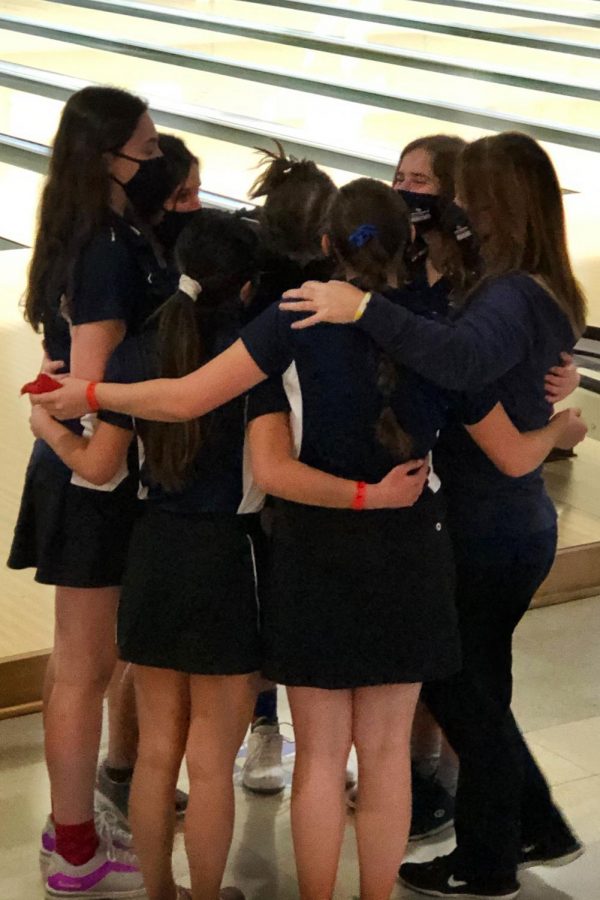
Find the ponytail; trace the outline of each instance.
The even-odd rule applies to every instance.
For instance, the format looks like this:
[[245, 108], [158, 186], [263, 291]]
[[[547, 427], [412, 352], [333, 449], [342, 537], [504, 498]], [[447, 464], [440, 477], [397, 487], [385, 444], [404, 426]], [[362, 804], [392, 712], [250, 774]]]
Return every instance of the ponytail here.
[[393, 393], [400, 385], [400, 378], [401, 372], [388, 355], [383, 353], [380, 358], [378, 369], [378, 388], [385, 401], [385, 405], [378, 419], [375, 427], [377, 440], [389, 453], [397, 463], [406, 462], [412, 458], [414, 451], [414, 439], [401, 426], [391, 405], [391, 397]]
[[[186, 422], [170, 423], [138, 421], [137, 427], [144, 446], [145, 462], [152, 480], [161, 484], [167, 491], [176, 491], [181, 489], [190, 473], [204, 438], [204, 422], [203, 417]], [[207, 337], [200, 325], [196, 302], [180, 288], [158, 311], [158, 347], [160, 363], [160, 378], [178, 378], [188, 374], [208, 360]]]
[[[211, 358], [219, 329], [233, 330], [238, 324], [241, 288], [255, 275], [258, 240], [253, 230], [235, 215], [216, 210], [199, 210], [180, 237], [174, 252], [182, 275], [178, 291], [156, 312], [159, 362], [159, 377], [180, 378], [196, 370]], [[192, 473], [198, 455], [207, 437], [210, 419], [201, 417], [188, 422], [178, 423], [138, 422], [138, 428], [144, 447], [146, 464], [152, 480], [172, 492], [181, 490]]]

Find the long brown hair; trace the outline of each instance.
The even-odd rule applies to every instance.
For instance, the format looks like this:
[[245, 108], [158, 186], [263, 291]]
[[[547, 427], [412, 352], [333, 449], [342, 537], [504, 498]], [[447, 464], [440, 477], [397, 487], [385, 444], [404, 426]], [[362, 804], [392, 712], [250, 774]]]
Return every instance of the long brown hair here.
[[440, 184], [439, 194], [451, 200], [455, 195], [455, 176], [458, 158], [466, 145], [466, 141], [458, 136], [439, 134], [422, 137], [414, 140], [404, 147], [401, 153], [394, 178], [394, 185], [397, 180], [398, 171], [405, 156], [411, 152], [422, 149], [430, 155], [433, 174], [438, 178]]
[[[365, 291], [381, 290], [388, 286], [391, 274], [396, 275], [398, 284], [402, 284], [404, 275], [403, 258], [410, 231], [408, 209], [400, 194], [381, 182], [367, 178], [360, 178], [345, 185], [338, 191], [331, 209], [329, 236], [333, 253], [344, 267], [354, 273], [357, 284]], [[400, 385], [402, 370], [383, 352], [378, 362], [378, 387], [384, 401], [383, 408], [376, 424], [376, 436], [379, 441], [397, 461], [409, 460], [414, 444], [411, 436], [402, 428], [392, 408], [393, 395]]]
[[[240, 217], [218, 210], [204, 209], [196, 212], [177, 242], [175, 254], [179, 271], [201, 284], [201, 292], [195, 301], [180, 289], [154, 314], [158, 324], [159, 377], [178, 378], [195, 370], [211, 357], [215, 335], [220, 327], [235, 328], [240, 289], [255, 276], [257, 264], [258, 239], [254, 231]], [[170, 491], [180, 490], [193, 471], [197, 455], [207, 437], [209, 416], [182, 423], [138, 422], [137, 426], [144, 446], [145, 461], [152, 479]]]
[[277, 142], [275, 151], [257, 148], [262, 155], [260, 164], [264, 168], [251, 187], [249, 195], [252, 199], [266, 197], [259, 214], [263, 241], [267, 249], [278, 256], [293, 260], [302, 265], [322, 257], [321, 238], [325, 231], [331, 204], [337, 190], [331, 178], [311, 160], [299, 160], [287, 155], [281, 143]]
[[485, 277], [493, 277], [515, 271], [525, 272], [540, 279], [569, 319], [577, 336], [585, 329], [586, 299], [573, 273], [567, 247], [562, 196], [557, 176], [549, 156], [532, 137], [518, 132], [507, 132], [477, 140], [467, 146], [461, 155], [457, 174], [458, 192], [480, 241]]
[[47, 318], [56, 314], [60, 295], [64, 292], [69, 300], [73, 270], [78, 254], [97, 228], [108, 221], [110, 213], [110, 177], [103, 154], [122, 147], [132, 135], [140, 117], [148, 108], [142, 99], [123, 90], [110, 87], [86, 87], [69, 98], [63, 110], [55, 138], [47, 177], [39, 206], [37, 229], [25, 296], [25, 318], [37, 332]]
[[[399, 284], [404, 280], [403, 255], [409, 235], [409, 222], [407, 205], [399, 194], [383, 183], [369, 178], [358, 178], [340, 188], [331, 206], [329, 235], [333, 253], [345, 267], [355, 272], [357, 281], [364, 290], [380, 290], [388, 285], [391, 271], [396, 274]], [[368, 225], [373, 235], [364, 241], [356, 237], [357, 230]]]

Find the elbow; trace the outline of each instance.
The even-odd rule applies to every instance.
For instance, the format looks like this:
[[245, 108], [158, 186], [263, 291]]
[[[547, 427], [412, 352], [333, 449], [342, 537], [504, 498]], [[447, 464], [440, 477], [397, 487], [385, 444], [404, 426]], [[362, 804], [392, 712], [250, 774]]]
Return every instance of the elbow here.
[[169, 404], [168, 410], [164, 410], [165, 416], [158, 418], [168, 422], [185, 422], [199, 417], [203, 412], [198, 410], [198, 399], [192, 394], [186, 392], [177, 397], [175, 402]]
[[264, 494], [278, 496], [278, 489], [281, 484], [281, 480], [278, 476], [279, 467], [272, 465], [259, 464], [253, 465], [252, 470], [253, 478], [256, 484]]
[[253, 471], [253, 477], [256, 484], [263, 493], [267, 495], [272, 495], [276, 494], [276, 484], [275, 486], [276, 479], [263, 470]]
[[112, 464], [100, 464], [80, 469], [77, 474], [93, 485], [100, 487], [113, 479], [120, 468]]
[[532, 471], [533, 467], [529, 465], [521, 460], [508, 458], [502, 458], [500, 459], [495, 459], [494, 463], [499, 471], [504, 475], [511, 478], [517, 478], [522, 477]]

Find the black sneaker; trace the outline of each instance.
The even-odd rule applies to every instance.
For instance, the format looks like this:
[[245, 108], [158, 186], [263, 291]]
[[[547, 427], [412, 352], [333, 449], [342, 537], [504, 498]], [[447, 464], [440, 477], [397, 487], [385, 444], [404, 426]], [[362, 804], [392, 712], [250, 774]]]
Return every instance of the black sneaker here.
[[585, 853], [585, 847], [572, 832], [567, 831], [559, 836], [550, 836], [534, 843], [525, 845], [522, 849], [521, 856], [518, 867], [521, 870], [538, 866], [548, 866], [559, 867], [569, 864]]
[[452, 827], [454, 819], [455, 800], [437, 780], [434, 776], [427, 779], [413, 769], [412, 774], [412, 815], [409, 841], [417, 841], [438, 834]]
[[488, 898], [501, 898], [505, 900], [516, 898], [520, 890], [520, 885], [514, 877], [470, 877], [457, 871], [456, 854], [452, 853], [447, 856], [436, 858], [428, 863], [406, 863], [401, 866], [399, 876], [402, 883], [415, 892], [433, 897], [464, 898], [468, 900], [488, 900]]

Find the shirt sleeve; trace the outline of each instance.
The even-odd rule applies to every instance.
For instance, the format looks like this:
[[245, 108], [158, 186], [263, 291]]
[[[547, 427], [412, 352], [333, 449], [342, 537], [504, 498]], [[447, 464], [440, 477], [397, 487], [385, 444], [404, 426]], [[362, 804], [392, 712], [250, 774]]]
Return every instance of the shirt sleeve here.
[[[141, 378], [136, 378], [131, 363], [131, 354], [134, 339], [126, 339], [126, 341], [118, 346], [112, 354], [107, 363], [103, 380], [108, 383], [131, 383]], [[99, 410], [98, 419], [108, 424], [130, 431], [134, 431], [134, 419], [128, 415], [107, 410]]]
[[280, 376], [274, 376], [259, 384], [249, 392], [247, 399], [246, 414], [246, 423], [267, 414], [290, 411], [290, 405]]
[[456, 406], [457, 415], [463, 425], [474, 425], [483, 420], [500, 401], [499, 394], [492, 385], [479, 392], [467, 393], [463, 393], [458, 396]]
[[397, 362], [402, 363], [440, 386], [451, 390], [476, 391], [498, 379], [527, 356], [535, 337], [526, 294], [520, 287], [509, 279], [499, 279], [483, 288], [462, 317], [454, 322], [436, 321], [425, 319], [377, 294], [373, 296], [358, 324], [380, 346]]
[[77, 263], [74, 292], [70, 307], [70, 315], [73, 325], [78, 325], [109, 320], [129, 320], [132, 300], [139, 291], [139, 274], [129, 249], [113, 228], [106, 228], [96, 235], [84, 249]]
[[273, 304], [255, 319], [243, 328], [240, 335], [246, 349], [260, 369], [269, 376], [283, 373], [289, 366], [293, 360], [292, 340], [294, 332], [289, 328], [295, 317], [282, 312], [277, 304]]

